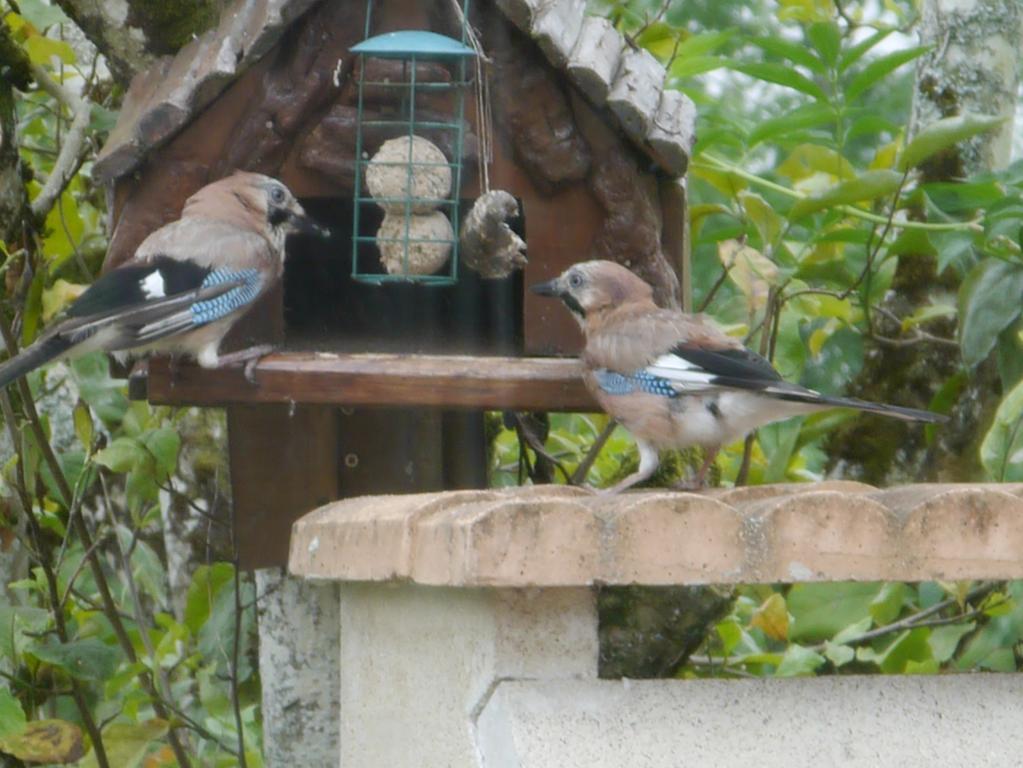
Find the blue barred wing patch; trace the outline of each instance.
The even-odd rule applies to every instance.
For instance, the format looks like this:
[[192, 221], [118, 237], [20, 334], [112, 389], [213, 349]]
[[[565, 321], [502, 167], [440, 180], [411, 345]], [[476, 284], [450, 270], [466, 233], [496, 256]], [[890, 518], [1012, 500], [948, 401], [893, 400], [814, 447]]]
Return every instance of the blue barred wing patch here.
[[191, 305], [190, 310], [194, 325], [203, 325], [219, 319], [248, 304], [256, 298], [260, 291], [262, 280], [258, 269], [242, 269], [238, 270], [218, 269], [209, 273], [202, 283], [202, 288], [212, 287], [227, 282], [240, 281], [242, 284], [213, 299], [197, 302]]
[[678, 397], [680, 393], [672, 384], [670, 380], [650, 373], [642, 369], [636, 371], [631, 374], [623, 374], [605, 369], [597, 369], [595, 373], [598, 385], [605, 392], [612, 395], [624, 395], [631, 394], [636, 392], [674, 398]]

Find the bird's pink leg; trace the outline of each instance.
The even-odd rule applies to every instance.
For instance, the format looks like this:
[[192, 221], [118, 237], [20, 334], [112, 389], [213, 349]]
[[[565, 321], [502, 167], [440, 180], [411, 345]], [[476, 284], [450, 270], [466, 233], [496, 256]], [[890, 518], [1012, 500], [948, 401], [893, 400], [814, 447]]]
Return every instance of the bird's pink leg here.
[[636, 442], [640, 457], [639, 467], [636, 472], [632, 473], [610, 488], [601, 490], [601, 493], [608, 495], [616, 494], [650, 477], [656, 470], [659, 464], [659, 451], [651, 445], [637, 438]]
[[718, 447], [705, 449], [705, 457], [703, 462], [697, 471], [692, 477], [678, 483], [675, 487], [678, 490], [698, 490], [703, 489], [706, 485], [706, 476], [716, 457], [719, 451]]
[[269, 354], [278, 348], [274, 345], [264, 343], [218, 357], [217, 367], [223, 367], [241, 363], [244, 363], [244, 375], [246, 380], [253, 385], [257, 383], [254, 373], [255, 367], [261, 358]]

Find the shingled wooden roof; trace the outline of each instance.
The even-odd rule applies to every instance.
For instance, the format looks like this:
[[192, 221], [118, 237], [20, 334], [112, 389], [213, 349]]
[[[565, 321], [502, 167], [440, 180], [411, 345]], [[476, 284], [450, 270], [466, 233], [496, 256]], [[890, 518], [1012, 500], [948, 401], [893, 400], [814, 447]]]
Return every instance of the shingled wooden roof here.
[[[681, 92], [664, 88], [665, 69], [645, 50], [635, 48], [605, 19], [585, 16], [585, 0], [478, 0], [495, 3], [515, 26], [533, 38], [551, 64], [561, 71], [596, 107], [605, 107], [631, 141], [650, 156], [668, 175], [679, 176], [685, 172], [694, 136], [695, 107]], [[172, 57], [166, 57], [135, 77], [124, 100], [118, 121], [93, 167], [94, 178], [108, 183], [137, 169], [150, 151], [162, 145], [179, 132], [241, 74], [273, 48], [290, 24], [316, 4], [318, 0], [237, 0], [224, 13], [218, 26], [192, 41]]]

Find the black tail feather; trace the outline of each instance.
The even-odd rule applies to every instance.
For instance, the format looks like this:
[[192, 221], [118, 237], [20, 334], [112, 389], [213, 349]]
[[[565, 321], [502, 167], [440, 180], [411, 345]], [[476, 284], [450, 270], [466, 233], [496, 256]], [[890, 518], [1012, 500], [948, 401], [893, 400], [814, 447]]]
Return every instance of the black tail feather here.
[[36, 368], [60, 356], [72, 346], [71, 342], [60, 333], [41, 340], [23, 350], [15, 357], [0, 365], [0, 389], [6, 388], [10, 383], [27, 374]]
[[788, 392], [775, 394], [781, 399], [833, 407], [844, 407], [894, 418], [909, 422], [944, 423], [948, 421], [947, 416], [929, 411], [892, 405], [877, 403], [851, 398], [827, 396], [808, 390], [804, 392]]

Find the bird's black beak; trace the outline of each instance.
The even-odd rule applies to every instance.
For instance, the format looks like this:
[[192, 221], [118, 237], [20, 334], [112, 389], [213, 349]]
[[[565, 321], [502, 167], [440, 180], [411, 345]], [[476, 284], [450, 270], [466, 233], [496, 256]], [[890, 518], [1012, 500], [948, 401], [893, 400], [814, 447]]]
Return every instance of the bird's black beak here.
[[329, 229], [320, 225], [307, 214], [303, 211], [300, 213], [292, 211], [289, 214], [289, 221], [290, 227], [295, 233], [313, 236], [325, 239], [329, 238], [331, 234]]
[[540, 296], [553, 297], [560, 297], [562, 293], [559, 279], [556, 278], [546, 282], [535, 284], [530, 287], [530, 291]]

